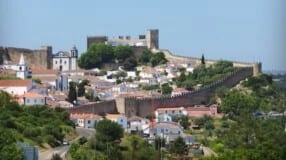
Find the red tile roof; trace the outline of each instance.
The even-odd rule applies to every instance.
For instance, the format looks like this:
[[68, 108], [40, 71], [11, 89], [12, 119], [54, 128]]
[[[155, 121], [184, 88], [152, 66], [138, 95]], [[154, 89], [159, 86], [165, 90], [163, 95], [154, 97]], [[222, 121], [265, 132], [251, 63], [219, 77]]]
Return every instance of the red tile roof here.
[[32, 83], [32, 80], [30, 79], [26, 80], [0, 80], [0, 86], [5, 86], [9, 87], [14, 86], [27, 86]]

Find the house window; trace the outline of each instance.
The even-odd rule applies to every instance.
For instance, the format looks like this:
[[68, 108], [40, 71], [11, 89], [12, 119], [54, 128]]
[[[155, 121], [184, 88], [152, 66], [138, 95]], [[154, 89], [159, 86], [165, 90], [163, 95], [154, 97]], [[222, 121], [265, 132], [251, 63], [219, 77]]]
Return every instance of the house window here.
[[62, 64], [62, 59], [60, 59], [60, 64]]
[[92, 123], [90, 122], [92, 121], [88, 120], [88, 124]]
[[182, 113], [181, 109], [180, 111], [179, 109], [179, 113]]
[[173, 115], [175, 112], [173, 109], [172, 111]]
[[57, 64], [57, 61], [55, 61], [55, 64]]
[[44, 103], [44, 101], [45, 100], [41, 99], [41, 103]]
[[182, 132], [178, 131], [178, 135], [179, 134]]
[[22, 68], [21, 65], [19, 69], [21, 72]]
[[167, 111], [164, 112], [167, 114]]
[[122, 122], [120, 123], [123, 123], [123, 119], [119, 120]]
[[30, 103], [30, 100], [29, 99], [25, 100], [28, 102], [26, 103]]
[[162, 134], [164, 131], [164, 129], [161, 129]]
[[64, 61], [64, 65], [65, 64], [68, 62]]
[[34, 99], [34, 103], [38, 102], [37, 101], [37, 99]]

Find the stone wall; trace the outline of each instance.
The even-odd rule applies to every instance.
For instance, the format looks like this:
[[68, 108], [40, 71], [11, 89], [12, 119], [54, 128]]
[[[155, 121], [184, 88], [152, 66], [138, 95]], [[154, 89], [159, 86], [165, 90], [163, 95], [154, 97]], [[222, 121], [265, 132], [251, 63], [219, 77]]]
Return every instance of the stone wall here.
[[106, 113], [118, 113], [117, 111], [116, 104], [115, 100], [110, 100], [112, 101], [106, 101], [98, 103], [93, 103], [84, 105], [77, 107], [75, 107], [68, 109], [69, 113], [93, 113], [97, 114]]
[[52, 47], [48, 46], [44, 46], [39, 49], [35, 50], [21, 48], [7, 47], [0, 47], [0, 53], [5, 55], [5, 58], [8, 60], [9, 64], [18, 64], [20, 59], [21, 54], [23, 53], [26, 63], [32, 68], [45, 68], [43, 69], [51, 68], [52, 66]]
[[181, 107], [179, 106], [187, 107], [192, 106], [196, 104], [207, 104], [217, 88], [224, 86], [229, 88], [232, 87], [237, 84], [242, 80], [253, 74], [253, 69], [250, 67], [247, 68], [242, 68], [230, 74], [221, 80], [211, 85], [205, 87], [205, 88], [188, 93], [171, 97], [171, 96], [164, 97], [160, 98], [150, 98], [138, 99], [134, 97], [131, 97], [125, 98], [124, 109], [125, 107], [125, 111], [124, 113], [128, 116], [136, 115], [144, 117], [149, 116], [151, 115], [152, 111], [156, 110], [156, 108], [171, 107]]

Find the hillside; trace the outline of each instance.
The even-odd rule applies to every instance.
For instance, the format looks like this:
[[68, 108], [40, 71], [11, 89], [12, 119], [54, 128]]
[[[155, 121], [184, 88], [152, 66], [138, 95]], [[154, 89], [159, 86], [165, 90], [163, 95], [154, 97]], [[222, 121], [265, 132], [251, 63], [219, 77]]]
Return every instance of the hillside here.
[[69, 119], [69, 114], [64, 110], [59, 108], [53, 109], [48, 108], [45, 106], [30, 106], [28, 107], [24, 106], [20, 106], [8, 93], [4, 92], [0, 92], [0, 128], [1, 132], [0, 149], [0, 156], [6, 152], [5, 147], [8, 144], [1, 141], [12, 137], [10, 145], [14, 144], [13, 146], [15, 147], [16, 142], [27, 142], [32, 145], [36, 145], [40, 147], [54, 147], [58, 146], [62, 144], [63, 139], [73, 135], [74, 134], [73, 123]]

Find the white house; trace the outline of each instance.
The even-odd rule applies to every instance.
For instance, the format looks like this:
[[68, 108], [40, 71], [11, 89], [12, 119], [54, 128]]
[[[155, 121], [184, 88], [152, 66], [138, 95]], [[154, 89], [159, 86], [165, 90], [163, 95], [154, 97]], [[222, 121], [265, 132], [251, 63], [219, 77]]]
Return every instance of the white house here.
[[126, 74], [127, 72], [127, 77], [135, 78], [136, 76], [136, 71], [127, 71]]
[[182, 126], [176, 123], [158, 122], [160, 123], [151, 123], [148, 129], [147, 127], [143, 132], [145, 133], [143, 134], [148, 134], [150, 138], [161, 137], [166, 139], [166, 143], [168, 144], [173, 141], [179, 137], [183, 137], [184, 134], [183, 133], [184, 131]]
[[75, 113], [77, 114], [70, 114], [70, 116], [71, 120], [72, 120], [80, 127], [89, 128], [93, 128], [95, 123], [103, 119], [101, 116], [94, 114], [90, 114], [82, 113], [84, 114], [79, 114]]
[[157, 115], [155, 121], [158, 122], [172, 122], [172, 118], [169, 114], [161, 113], [162, 114], [158, 114], [158, 117]]
[[143, 129], [149, 126], [150, 120], [148, 120], [148, 119], [136, 116], [131, 116], [133, 117], [128, 118], [128, 132], [130, 133], [135, 132], [139, 132], [143, 131]]
[[45, 105], [46, 103], [46, 96], [33, 92], [27, 92], [29, 93], [25, 93], [23, 96], [23, 101], [22, 101], [23, 103], [21, 104], [27, 105], [25, 106], [36, 105]]
[[158, 108], [155, 112], [155, 116], [157, 117], [161, 114], [166, 114], [172, 116], [178, 116], [185, 115], [185, 117], [188, 113], [187, 110], [183, 107], [175, 107], [171, 108]]
[[0, 90], [6, 91], [7, 92], [11, 94], [12, 95], [22, 95], [26, 93], [32, 89], [33, 88], [33, 84], [32, 80], [28, 79], [26, 80], [0, 80]]
[[74, 105], [71, 103], [67, 101], [63, 100], [61, 101], [57, 101], [56, 103], [58, 104], [56, 105], [62, 108], [72, 108]]
[[172, 90], [171, 96], [175, 96], [180, 95], [186, 93], [187, 93], [191, 92], [183, 88], [176, 88]]
[[127, 131], [127, 117], [121, 114], [107, 114], [106, 117], [106, 119], [108, 119], [114, 122], [115, 122], [121, 126], [124, 130], [125, 131]]

